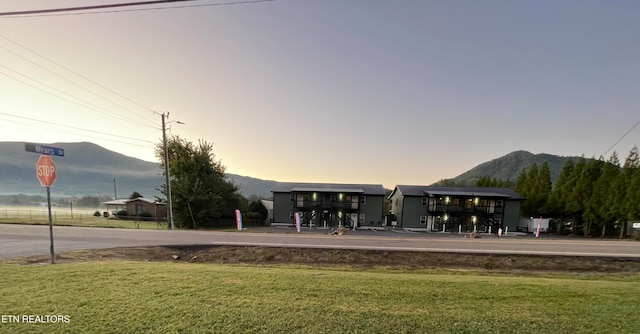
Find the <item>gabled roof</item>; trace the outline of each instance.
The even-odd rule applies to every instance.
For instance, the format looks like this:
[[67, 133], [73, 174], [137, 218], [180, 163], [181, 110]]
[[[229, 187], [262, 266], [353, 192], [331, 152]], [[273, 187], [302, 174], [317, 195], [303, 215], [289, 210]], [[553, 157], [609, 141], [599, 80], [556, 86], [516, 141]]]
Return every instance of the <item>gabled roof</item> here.
[[386, 194], [383, 185], [367, 184], [341, 184], [319, 183], [306, 183], [284, 182], [278, 182], [272, 187], [272, 192], [283, 192], [287, 193], [294, 192], [323, 192], [346, 193], [360, 193], [364, 195], [379, 195], [383, 196]]
[[397, 185], [396, 187], [389, 197], [393, 196], [398, 190], [402, 196], [430, 196], [428, 195], [457, 196], [500, 197], [505, 198], [518, 200], [522, 200], [525, 198], [513, 190], [508, 188], [475, 187], [451, 187], [429, 186], [401, 185]]
[[273, 201], [271, 200], [261, 200], [261, 202], [265, 207], [268, 210], [273, 210]]
[[145, 198], [141, 197], [137, 198], [131, 199], [118, 199], [104, 202], [101, 204], [108, 205], [121, 205], [123, 206], [130, 202], [135, 201], [142, 201], [150, 204], [165, 205], [165, 203], [159, 202], [152, 199]]

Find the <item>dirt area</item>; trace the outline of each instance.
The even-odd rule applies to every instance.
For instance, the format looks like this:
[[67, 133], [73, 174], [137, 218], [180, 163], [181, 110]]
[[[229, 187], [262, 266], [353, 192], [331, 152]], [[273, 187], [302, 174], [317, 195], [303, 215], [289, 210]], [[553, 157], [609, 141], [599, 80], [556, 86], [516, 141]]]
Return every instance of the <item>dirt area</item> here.
[[[57, 254], [56, 261], [60, 263], [86, 261], [110, 261], [117, 260], [194, 263], [275, 265], [284, 264], [324, 267], [346, 267], [367, 269], [374, 268], [384, 268], [409, 271], [428, 269], [443, 269], [476, 270], [495, 272], [515, 272], [601, 273], [640, 274], [640, 258], [604, 258], [582, 257], [469, 254], [422, 252], [359, 250], [311, 249], [241, 246], [207, 246], [176, 246], [121, 248], [77, 251]], [[50, 257], [43, 255], [10, 260], [7, 262], [22, 264], [48, 263]]]

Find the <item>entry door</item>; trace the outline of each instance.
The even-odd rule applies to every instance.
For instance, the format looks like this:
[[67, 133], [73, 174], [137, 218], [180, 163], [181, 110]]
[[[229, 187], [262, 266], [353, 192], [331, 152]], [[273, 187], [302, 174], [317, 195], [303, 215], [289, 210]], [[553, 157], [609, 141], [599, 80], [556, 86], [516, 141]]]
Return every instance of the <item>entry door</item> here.
[[358, 214], [356, 213], [351, 213], [350, 216], [351, 223], [353, 226], [357, 226], [358, 222]]

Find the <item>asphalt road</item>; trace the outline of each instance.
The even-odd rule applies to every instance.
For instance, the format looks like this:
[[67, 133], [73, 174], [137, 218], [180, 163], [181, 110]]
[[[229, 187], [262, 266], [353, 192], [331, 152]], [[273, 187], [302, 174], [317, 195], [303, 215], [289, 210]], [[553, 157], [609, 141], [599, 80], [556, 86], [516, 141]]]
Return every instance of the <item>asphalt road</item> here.
[[[538, 239], [530, 235], [522, 236], [511, 236], [500, 238], [490, 236], [479, 239], [470, 239], [464, 235], [444, 233], [421, 233], [401, 231], [350, 231], [345, 235], [328, 235], [326, 231], [308, 230], [296, 234], [293, 229], [271, 228], [256, 234], [249, 229], [241, 232], [222, 232], [178, 230], [174, 231], [54, 226], [54, 245], [56, 253], [82, 249], [91, 249], [142, 246], [177, 245], [244, 245], [289, 247], [352, 249], [402, 250], [440, 252], [550, 255], [620, 257], [640, 257], [640, 242], [628, 240], [610, 240], [571, 238], [561, 238], [549, 235], [543, 235]], [[0, 258], [10, 258], [49, 254], [49, 226], [36, 225], [0, 224]]]

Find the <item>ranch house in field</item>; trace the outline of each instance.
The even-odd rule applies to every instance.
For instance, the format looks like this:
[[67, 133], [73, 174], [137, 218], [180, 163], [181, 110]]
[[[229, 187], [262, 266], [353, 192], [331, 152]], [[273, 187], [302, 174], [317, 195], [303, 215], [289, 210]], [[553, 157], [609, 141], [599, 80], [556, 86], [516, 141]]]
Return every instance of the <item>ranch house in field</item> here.
[[397, 223], [397, 227], [408, 229], [419, 229], [429, 231], [470, 232], [475, 230], [479, 232], [496, 231], [501, 228], [516, 232], [520, 218], [520, 207], [524, 198], [514, 191], [506, 188], [464, 187], [449, 187], [427, 186], [397, 185], [388, 198], [391, 202], [391, 215]]
[[139, 197], [141, 198], [129, 199], [120, 199], [104, 202], [103, 203], [107, 208], [107, 210], [111, 210], [111, 215], [115, 215], [119, 211], [126, 211], [128, 217], [145, 217], [149, 220], [160, 221], [166, 220], [167, 216], [167, 207], [165, 203], [159, 202], [150, 199]]
[[295, 183], [277, 182], [272, 189], [273, 197], [273, 212], [272, 225], [284, 225], [291, 226], [295, 225], [293, 213], [298, 212], [302, 226], [324, 228], [363, 226], [381, 226], [383, 219], [383, 207], [385, 199], [385, 190], [382, 185], [360, 184]]

